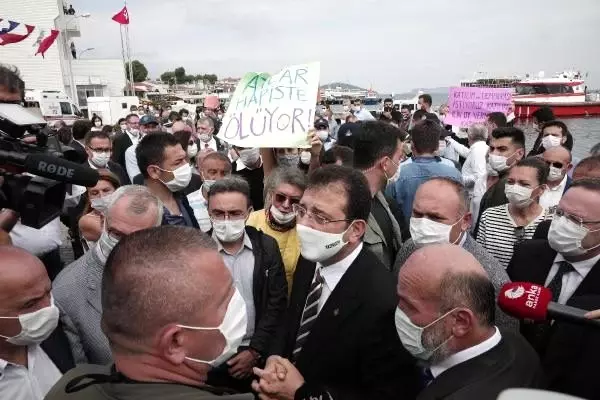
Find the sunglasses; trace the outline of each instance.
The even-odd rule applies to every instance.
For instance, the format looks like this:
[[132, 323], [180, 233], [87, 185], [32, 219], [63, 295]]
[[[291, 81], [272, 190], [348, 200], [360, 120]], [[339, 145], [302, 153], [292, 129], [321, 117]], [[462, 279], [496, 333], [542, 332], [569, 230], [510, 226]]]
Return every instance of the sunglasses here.
[[292, 205], [297, 204], [299, 203], [300, 199], [300, 198], [295, 197], [291, 197], [281, 193], [274, 193], [274, 198], [277, 203], [283, 203], [287, 201]]
[[552, 166], [556, 168], [561, 169], [563, 168], [564, 164], [560, 162], [555, 162], [545, 161], [548, 166]]
[[526, 232], [525, 231], [525, 227], [521, 226], [514, 228], [515, 238], [516, 236], [516, 242], [515, 244], [523, 242], [525, 239]]

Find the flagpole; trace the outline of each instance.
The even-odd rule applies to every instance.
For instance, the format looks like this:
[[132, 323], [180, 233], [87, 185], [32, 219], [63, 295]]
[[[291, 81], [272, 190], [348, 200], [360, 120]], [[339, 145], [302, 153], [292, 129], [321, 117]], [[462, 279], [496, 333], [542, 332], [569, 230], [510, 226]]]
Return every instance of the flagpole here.
[[126, 25], [126, 34], [127, 54], [129, 62], [129, 67], [130, 83], [132, 96], [136, 95], [135, 94], [135, 88], [133, 76], [133, 72], [131, 54], [131, 49], [129, 33], [129, 25]]
[[[125, 71], [125, 76], [127, 77], [127, 68], [125, 58], [125, 51], [123, 39], [123, 27], [120, 23], [119, 28], [120, 26], [120, 35], [122, 51], [122, 55], [123, 67]], [[126, 82], [125, 92], [126, 94], [128, 90], [128, 86]], [[126, 80], [127, 83], [127, 78]]]

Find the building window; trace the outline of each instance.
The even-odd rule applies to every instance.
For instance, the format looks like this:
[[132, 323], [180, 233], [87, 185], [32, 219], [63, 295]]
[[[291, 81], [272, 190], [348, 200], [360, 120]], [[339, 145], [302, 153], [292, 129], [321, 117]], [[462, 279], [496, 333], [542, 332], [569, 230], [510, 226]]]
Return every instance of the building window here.
[[87, 107], [87, 97], [100, 97], [104, 96], [104, 90], [103, 86], [99, 85], [77, 85], [77, 89], [79, 101], [79, 107]]
[[70, 104], [67, 102], [60, 102], [61, 114], [64, 115], [72, 115], [72, 110]]

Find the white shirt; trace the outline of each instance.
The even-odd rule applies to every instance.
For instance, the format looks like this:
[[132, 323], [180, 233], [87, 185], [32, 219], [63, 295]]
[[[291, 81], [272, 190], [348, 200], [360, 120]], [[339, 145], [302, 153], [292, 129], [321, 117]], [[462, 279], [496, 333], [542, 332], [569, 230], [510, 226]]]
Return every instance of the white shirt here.
[[318, 312], [320, 312], [329, 297], [345, 273], [358, 256], [363, 247], [362, 241], [353, 252], [343, 259], [333, 264], [327, 266], [317, 263], [317, 268], [320, 268], [320, 272], [325, 282], [324, 282], [320, 299], [319, 298]]
[[560, 184], [553, 188], [547, 188], [541, 196], [539, 201], [541, 206], [547, 209], [552, 209], [557, 206], [561, 199], [563, 195], [566, 186], [567, 180], [567, 174], [565, 174]]
[[13, 246], [21, 248], [36, 256], [40, 256], [58, 248], [62, 243], [61, 221], [58, 217], [41, 228], [37, 229], [23, 225], [20, 220], [16, 224], [11, 231], [10, 234]]
[[201, 151], [207, 148], [210, 148], [215, 151], [218, 151], [217, 146], [216, 139], [215, 141], [214, 136], [211, 136], [211, 140], [210, 138], [209, 142], [204, 142], [200, 141], [199, 144], [199, 151]]
[[[569, 262], [575, 270], [564, 274], [562, 278], [562, 288], [559, 296], [557, 302], [561, 304], [565, 304], [575, 292], [581, 283], [594, 266], [600, 259], [600, 254], [587, 260], [573, 262]], [[559, 270], [559, 263], [562, 261], [566, 261], [562, 255], [558, 253], [550, 270], [544, 286], [548, 286]]]
[[140, 174], [141, 172], [138, 166], [137, 161], [136, 153], [137, 143], [136, 143], [131, 146], [125, 151], [125, 157], [126, 171], [132, 183], [134, 178], [134, 177]]
[[61, 378], [62, 374], [39, 345], [28, 346], [28, 367], [7, 362], [7, 361], [0, 359], [0, 397], [3, 399], [18, 400], [42, 400], [56, 382]]
[[188, 202], [193, 210], [195, 218], [196, 218], [201, 230], [204, 232], [208, 232], [212, 228], [212, 224], [209, 216], [207, 208], [208, 204], [202, 192], [202, 186], [200, 189], [191, 193], [187, 195]]
[[453, 138], [448, 138], [449, 145], [462, 156], [466, 158], [464, 165], [463, 163], [462, 172], [463, 182], [468, 189], [469, 187], [469, 193], [475, 198], [482, 198], [487, 189], [486, 186], [487, 174], [486, 163], [486, 156], [490, 147], [483, 141], [476, 142], [469, 148], [457, 142]]
[[132, 145], [135, 146], [138, 144], [140, 136], [140, 134], [139, 132], [137, 136], [132, 135], [129, 131], [130, 130], [127, 130], [125, 131], [130, 138], [132, 142]]
[[496, 326], [495, 328], [495, 333], [489, 338], [479, 344], [461, 351], [452, 355], [438, 363], [434, 364], [430, 368], [433, 377], [436, 378], [444, 372], [458, 365], [483, 354], [489, 351], [493, 348], [498, 345], [502, 337], [500, 332]]

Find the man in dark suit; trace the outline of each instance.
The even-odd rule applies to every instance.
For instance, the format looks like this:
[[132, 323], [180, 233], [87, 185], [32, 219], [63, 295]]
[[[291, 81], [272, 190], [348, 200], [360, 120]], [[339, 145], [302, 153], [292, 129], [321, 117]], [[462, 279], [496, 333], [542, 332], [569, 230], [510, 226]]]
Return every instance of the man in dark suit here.
[[529, 344], [518, 334], [499, 330], [494, 324], [495, 304], [494, 287], [480, 263], [463, 248], [448, 244], [435, 244], [417, 250], [408, 259], [400, 271], [397, 288], [399, 299], [395, 320], [397, 332], [405, 348], [414, 356], [423, 361], [423, 390], [416, 399], [421, 400], [447, 399], [458, 400], [493, 400], [505, 389], [513, 387], [539, 387], [541, 383], [541, 368], [539, 359]]
[[[553, 293], [553, 301], [564, 304], [574, 297], [588, 295], [600, 295], [600, 232], [600, 179], [583, 179], [574, 182], [561, 200], [549, 229], [547, 240], [535, 239], [525, 241], [516, 247], [507, 271], [513, 281], [528, 281], [548, 287]], [[554, 326], [522, 323], [521, 331], [541, 355], [545, 354], [546, 347], [552, 336]]]
[[396, 302], [393, 284], [388, 271], [374, 255], [363, 247], [362, 239], [370, 211], [371, 196], [364, 174], [347, 167], [330, 165], [314, 171], [310, 176], [308, 186], [299, 204], [294, 207], [297, 217], [297, 230], [301, 246], [302, 258], [297, 265], [289, 306], [275, 341], [272, 353], [264, 370], [254, 369], [260, 380], [253, 383], [253, 388], [269, 397], [291, 399], [384, 399], [413, 398], [418, 390], [418, 376], [414, 361], [404, 349], [394, 331], [393, 318]]
[[84, 119], [75, 121], [72, 127], [72, 134], [73, 138], [69, 144], [69, 146], [75, 150], [78, 154], [78, 158], [82, 164], [87, 162], [88, 157], [85, 146], [84, 139], [86, 135], [90, 131], [93, 126], [93, 124], [90, 120]]
[[112, 161], [116, 162], [124, 169], [126, 168], [125, 155], [126, 150], [131, 146], [138, 143], [140, 137], [139, 122], [139, 116], [136, 114], [129, 114], [126, 118], [127, 127], [126, 131], [118, 134], [114, 137], [113, 142]]
[[86, 134], [84, 142], [85, 146], [85, 150], [87, 154], [89, 166], [94, 169], [104, 168], [109, 170], [119, 178], [121, 185], [127, 185], [131, 183], [128, 176], [124, 169], [118, 164], [110, 160], [112, 149], [112, 145], [110, 137], [107, 133], [100, 131], [91, 131]]
[[8, 399], [26, 399], [41, 400], [63, 373], [74, 367], [73, 358], [63, 332], [58, 326], [59, 312], [52, 300], [50, 293], [51, 284], [43, 264], [39, 259], [22, 249], [11, 246], [0, 246], [0, 325], [0, 389], [1, 397]]

